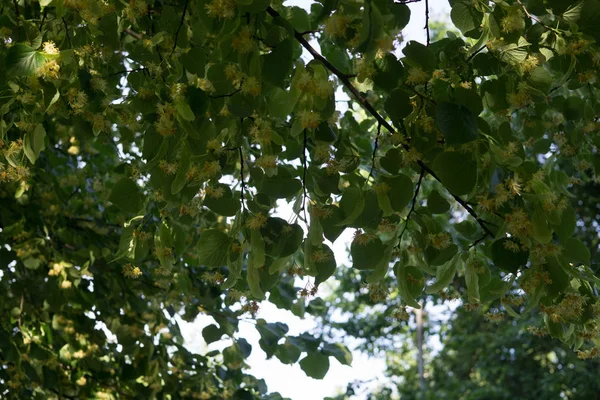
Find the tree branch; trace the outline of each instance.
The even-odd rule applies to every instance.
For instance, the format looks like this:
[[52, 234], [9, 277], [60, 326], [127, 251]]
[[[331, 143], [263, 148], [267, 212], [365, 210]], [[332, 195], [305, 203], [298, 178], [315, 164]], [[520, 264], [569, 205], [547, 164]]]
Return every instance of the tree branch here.
[[[294, 30], [294, 35], [296, 39], [315, 59], [320, 61], [323, 65], [335, 75], [354, 96], [359, 103], [384, 127], [391, 133], [395, 135], [396, 131], [386, 120], [360, 93], [352, 84], [346, 75], [340, 71], [312, 47], [304, 37]], [[454, 194], [446, 188], [450, 194], [478, 223], [485, 232], [492, 237], [494, 236], [482, 220], [478, 216], [476, 212], [462, 199], [457, 195]], [[435, 172], [422, 161], [418, 159], [417, 163], [423, 170], [431, 175], [435, 179], [441, 183], [440, 179]], [[274, 19], [281, 18], [280, 14], [270, 6], [266, 10]], [[406, 144], [402, 144], [405, 150], [410, 150], [410, 146]]]
[[242, 210], [245, 211], [246, 210], [245, 205], [245, 189], [244, 168], [244, 161], [243, 156], [242, 147], [241, 144], [238, 148], [240, 164], [240, 179], [241, 191], [241, 195], [240, 202], [241, 200]]
[[142, 39], [142, 35], [128, 28], [124, 30], [125, 33], [137, 39], [137, 40], [141, 40]]
[[171, 55], [173, 54], [177, 46], [178, 36], [181, 29], [183, 25], [188, 5], [188, 0], [185, 0], [181, 18], [180, 22], [175, 34], [175, 40], [173, 44], [172, 50], [170, 54]]
[[366, 184], [372, 176], [375, 165], [376, 153], [378, 149], [379, 140], [381, 132], [381, 125], [379, 122], [377, 129], [377, 133], [372, 154], [371, 165], [370, 171], [365, 183]]
[[209, 95], [208, 97], [215, 99], [220, 98], [231, 97], [235, 95], [236, 94], [241, 91], [241, 88], [240, 88], [231, 93], [227, 94], [219, 95]]
[[530, 14], [526, 7], [522, 2], [521, 0], [517, 0], [517, 3], [521, 6], [527, 17], [534, 20], [535, 21], [547, 30], [551, 31], [557, 34], [560, 34], [560, 31], [545, 24], [538, 18], [534, 15]]
[[401, 233], [399, 236], [397, 247], [399, 247], [403, 236], [406, 230], [411, 216], [414, 211], [416, 205], [416, 201], [419, 193], [420, 191], [422, 180], [424, 176], [425, 171], [422, 167], [421, 169], [419, 178], [412, 201], [411, 209], [409, 211], [406, 218], [405, 224]]
[[308, 224], [308, 221], [306, 211], [306, 203], [307, 193], [306, 184], [307, 162], [307, 156], [306, 152], [307, 148], [307, 139], [306, 128], [303, 132], [303, 160], [302, 158], [303, 168], [302, 185], [303, 191], [302, 208], [304, 216], [305, 223]]
[[16, 20], [17, 32], [17, 40], [20, 41], [20, 14], [18, 6], [18, 2], [17, 0], [13, 0], [13, 4], [14, 4]]
[[430, 39], [429, 20], [429, 0], [425, 0], [425, 25], [424, 29], [426, 29], [426, 45], [429, 46], [430, 44]]
[[64, 25], [65, 29], [66, 36], [70, 46], [72, 47], [72, 44], [70, 36], [68, 30], [68, 26], [64, 17], [62, 17], [62, 21]]

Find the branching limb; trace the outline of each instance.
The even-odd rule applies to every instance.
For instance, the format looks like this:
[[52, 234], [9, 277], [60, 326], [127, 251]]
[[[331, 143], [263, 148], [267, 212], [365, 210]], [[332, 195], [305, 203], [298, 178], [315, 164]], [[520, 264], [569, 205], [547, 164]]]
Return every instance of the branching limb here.
[[[373, 106], [369, 101], [365, 99], [349, 80], [348, 76], [340, 71], [310, 45], [306, 39], [298, 32], [294, 29], [294, 35], [296, 39], [315, 59], [320, 61], [325, 67], [335, 75], [354, 96], [359, 103], [384, 127], [391, 133], [395, 135], [396, 131], [390, 124]], [[451, 196], [474, 218], [486, 233], [492, 237], [494, 236], [482, 220], [478, 216], [476, 212], [462, 199], [448, 190]], [[421, 168], [435, 179], [441, 183], [440, 179], [434, 171], [422, 161], [418, 159], [417, 163]], [[280, 14], [270, 6], [265, 10], [274, 18], [281, 18]], [[403, 148], [408, 151], [411, 147], [407, 144], [403, 144]]]
[[420, 175], [418, 181], [412, 201], [411, 208], [408, 213], [406, 219], [405, 224], [402, 231], [400, 235], [399, 234], [398, 244], [397, 246], [399, 247], [403, 236], [406, 230], [411, 217], [416, 205], [417, 198], [419, 194], [421, 186], [425, 171], [422, 167], [420, 173]]

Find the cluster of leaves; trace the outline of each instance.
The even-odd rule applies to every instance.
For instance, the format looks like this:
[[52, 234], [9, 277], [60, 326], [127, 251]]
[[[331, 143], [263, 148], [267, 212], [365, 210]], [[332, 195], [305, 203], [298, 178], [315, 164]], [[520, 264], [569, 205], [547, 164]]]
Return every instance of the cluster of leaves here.
[[[451, 1], [453, 22], [464, 36], [452, 35], [432, 43], [408, 42], [400, 55], [394, 51], [411, 16], [407, 5], [384, 0], [328, 1], [313, 4], [310, 12], [265, 0], [175, 0], [171, 1], [45, 0], [4, 6], [0, 18], [0, 223], [2, 308], [0, 354], [4, 364], [0, 377], [13, 397], [158, 396], [217, 398], [265, 396], [265, 384], [242, 371], [250, 347], [236, 335], [239, 316], [257, 311], [258, 301], [266, 299], [299, 315], [322, 312], [323, 302], [305, 300], [339, 269], [330, 245], [346, 228], [356, 231], [350, 250], [354, 270], [369, 286], [371, 300], [385, 301], [390, 284], [398, 289], [399, 317], [424, 293], [432, 294], [457, 284], [457, 275], [464, 276], [466, 300], [473, 306], [492, 303], [518, 317], [539, 305], [544, 314], [542, 330], [593, 355], [600, 305], [589, 250], [574, 235], [577, 217], [569, 201], [571, 186], [595, 180], [600, 172], [596, 67], [600, 64], [600, 1]], [[297, 362], [310, 377], [321, 378], [327, 372], [330, 356], [349, 364], [348, 350], [308, 334], [287, 338], [285, 325], [257, 320], [262, 350], [284, 362]], [[233, 344], [224, 351], [197, 356], [183, 348], [174, 315], [191, 321], [202, 311], [217, 321], [202, 333], [209, 343], [226, 335]], [[367, 115], [336, 111], [335, 93], [342, 89], [350, 95], [349, 106], [363, 107]], [[287, 220], [273, 216], [282, 199], [291, 205], [293, 215]], [[310, 277], [312, 286], [300, 290], [293, 285], [297, 276]], [[104, 324], [118, 339], [112, 342], [95, 326]], [[508, 296], [527, 305], [518, 311], [509, 305]], [[319, 42], [321, 54], [306, 39], [310, 33]], [[304, 49], [314, 58], [309, 63], [300, 59]], [[395, 279], [385, 278], [392, 263]]]

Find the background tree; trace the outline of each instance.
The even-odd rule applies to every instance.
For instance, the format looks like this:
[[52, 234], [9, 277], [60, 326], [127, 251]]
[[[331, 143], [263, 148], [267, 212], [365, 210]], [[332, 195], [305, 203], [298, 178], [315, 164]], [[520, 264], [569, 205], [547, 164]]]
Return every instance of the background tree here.
[[[569, 200], [574, 186], [598, 180], [597, 82], [600, 1], [452, 1], [452, 20], [461, 33], [432, 42], [428, 26], [426, 43], [409, 42], [399, 54], [396, 39], [411, 17], [407, 5], [379, 0], [315, 2], [310, 12], [264, 0], [82, 1], [74, 0], [12, 1], [0, 8], [0, 141], [0, 261], [2, 298], [0, 320], [0, 381], [8, 398], [166, 398], [266, 398], [267, 386], [245, 371], [244, 360], [252, 349], [237, 333], [240, 320], [249, 316], [261, 336], [260, 346], [267, 356], [299, 365], [310, 377], [323, 378], [332, 357], [345, 364], [352, 362], [348, 349], [328, 339], [327, 330], [290, 337], [284, 324], [252, 318], [263, 299], [300, 315], [328, 313], [322, 299], [307, 301], [324, 281], [337, 276], [340, 287], [368, 284], [354, 297], [359, 308], [380, 301], [389, 325], [384, 329], [368, 326], [357, 328], [371, 345], [405, 329], [406, 305], [417, 307], [422, 293], [462, 297], [470, 308], [482, 307], [523, 317], [539, 307], [536, 329], [564, 342], [584, 359], [598, 356], [598, 281], [587, 245], [574, 236], [578, 217]], [[221, 352], [194, 355], [184, 348], [174, 315], [190, 322], [201, 312], [216, 320], [202, 331], [208, 343], [227, 337], [231, 345]], [[345, 228], [356, 230], [350, 249], [352, 269], [338, 268], [331, 246]], [[349, 112], [336, 113], [335, 93], [340, 89], [350, 95]], [[292, 210], [288, 220], [274, 215], [283, 200]], [[293, 287], [298, 276], [311, 278], [306, 288]], [[395, 302], [386, 301], [391, 287], [396, 289]], [[303, 50], [313, 59], [302, 61]], [[320, 53], [308, 40], [318, 41]]]

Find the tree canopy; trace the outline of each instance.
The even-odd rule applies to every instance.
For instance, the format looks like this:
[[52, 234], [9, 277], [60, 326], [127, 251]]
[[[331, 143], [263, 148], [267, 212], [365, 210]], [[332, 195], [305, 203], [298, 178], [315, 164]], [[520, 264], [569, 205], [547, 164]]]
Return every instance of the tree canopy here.
[[[588, 359], [600, 356], [598, 238], [598, 177], [600, 173], [599, 132], [600, 0], [450, 0], [452, 21], [458, 32], [432, 36], [426, 25], [427, 41], [403, 43], [402, 30], [411, 20], [409, 1], [371, 0], [321, 0], [308, 11], [269, 0], [18, 0], [3, 2], [0, 12], [0, 313], [0, 385], [6, 398], [178, 398], [225, 399], [280, 398], [246, 368], [245, 360], [253, 349], [237, 331], [241, 319], [249, 319], [260, 333], [260, 351], [289, 365], [297, 362], [310, 378], [323, 379], [331, 362], [352, 363], [349, 349], [322, 331], [289, 336], [287, 325], [255, 317], [262, 300], [300, 316], [310, 313], [325, 320], [333, 308], [355, 315], [377, 302], [386, 313], [370, 315], [386, 323], [353, 327], [372, 344], [404, 329], [409, 307], [420, 308], [419, 300], [460, 298], [467, 310], [485, 309], [488, 321], [510, 318], [529, 321], [529, 332], [562, 341], [573, 357]], [[202, 312], [216, 321], [201, 332], [207, 344], [224, 339], [231, 343], [224, 350], [195, 355], [185, 348], [175, 316], [191, 322]], [[346, 228], [355, 232], [349, 248], [351, 266], [339, 265], [331, 246]], [[328, 286], [334, 295], [322, 300], [318, 287]], [[290, 215], [281, 217], [281, 207], [290, 208]]]

